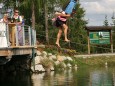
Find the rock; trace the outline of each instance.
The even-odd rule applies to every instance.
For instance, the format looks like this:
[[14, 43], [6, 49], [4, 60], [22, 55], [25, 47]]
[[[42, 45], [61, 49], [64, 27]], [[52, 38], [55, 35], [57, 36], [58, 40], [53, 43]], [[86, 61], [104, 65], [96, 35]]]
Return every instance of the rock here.
[[52, 53], [48, 53], [48, 56], [52, 56]]
[[52, 71], [50, 74], [51, 77], [54, 77], [55, 73], [55, 71]]
[[40, 56], [42, 53], [39, 51], [37, 51], [37, 55]]
[[71, 57], [67, 57], [67, 58], [69, 61], [73, 61], [73, 60]]
[[45, 48], [45, 45], [41, 44], [40, 43], [37, 47], [41, 48]]
[[67, 60], [67, 57], [63, 56], [63, 60]]
[[[41, 81], [39, 79], [43, 79], [44, 78], [45, 73], [41, 73], [41, 74], [32, 74], [31, 77], [34, 83], [35, 82], [35, 86], [41, 86], [41, 84], [40, 83], [37, 83]], [[36, 84], [37, 84], [37, 85]], [[38, 85], [39, 84], [39, 85]]]
[[45, 70], [41, 64], [37, 64], [39, 65], [35, 65], [35, 71], [43, 71], [44, 73]]
[[84, 56], [83, 55], [83, 59], [86, 59], [88, 57]]
[[57, 64], [55, 65], [57, 65], [61, 62], [57, 61], [53, 63]]
[[48, 59], [53, 60], [50, 56], [48, 57], [50, 58]]
[[40, 56], [38, 57], [41, 59], [44, 57]]
[[45, 51], [43, 51], [42, 54], [46, 56], [47, 56], [47, 52]]
[[78, 67], [77, 66], [76, 64], [74, 67], [74, 68], [76, 71]]
[[50, 68], [52, 72], [53, 70], [54, 72], [54, 67], [53, 66]]
[[47, 55], [44, 55], [42, 58], [46, 59], [45, 58], [47, 59]]
[[70, 65], [68, 62], [67, 67], [71, 67], [71, 63]]
[[65, 59], [62, 59], [66, 57], [64, 56], [57, 55], [57, 60], [61, 62]]
[[40, 63], [41, 57], [40, 56], [36, 56], [35, 59], [35, 64], [39, 64]]
[[56, 58], [56, 56], [55, 55], [51, 55], [50, 58], [52, 58], [54, 61]]
[[66, 68], [66, 64], [64, 62], [63, 64], [64, 68]]

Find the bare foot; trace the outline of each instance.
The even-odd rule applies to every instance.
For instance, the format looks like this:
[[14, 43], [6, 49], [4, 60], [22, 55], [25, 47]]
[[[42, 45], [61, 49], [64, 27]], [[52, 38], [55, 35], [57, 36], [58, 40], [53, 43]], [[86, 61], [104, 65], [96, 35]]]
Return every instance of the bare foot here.
[[61, 47], [60, 44], [56, 43], [56, 47], [57, 46], [60, 48]]
[[65, 42], [70, 42], [70, 40], [66, 39]]

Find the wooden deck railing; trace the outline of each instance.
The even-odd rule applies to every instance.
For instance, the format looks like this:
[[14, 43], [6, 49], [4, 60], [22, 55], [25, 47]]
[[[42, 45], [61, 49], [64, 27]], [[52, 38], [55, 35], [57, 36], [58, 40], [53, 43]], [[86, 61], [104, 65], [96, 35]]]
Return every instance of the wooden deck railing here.
[[17, 47], [22, 46], [31, 46], [29, 47], [34, 46], [36, 45], [36, 31], [29, 26], [25, 25], [18, 25], [14, 23], [7, 23], [9, 24], [4, 23], [0, 23], [0, 48], [14, 47], [17, 46], [15, 47], [19, 46]]

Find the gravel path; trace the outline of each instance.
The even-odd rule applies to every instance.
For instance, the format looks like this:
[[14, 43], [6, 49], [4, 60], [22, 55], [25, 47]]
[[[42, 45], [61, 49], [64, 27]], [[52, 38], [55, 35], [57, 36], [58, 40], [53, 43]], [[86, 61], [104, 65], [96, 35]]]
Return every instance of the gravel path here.
[[115, 53], [104, 53], [102, 54], [93, 54], [87, 55], [89, 54], [85, 55], [75, 55], [75, 57], [91, 57], [104, 56], [115, 56]]

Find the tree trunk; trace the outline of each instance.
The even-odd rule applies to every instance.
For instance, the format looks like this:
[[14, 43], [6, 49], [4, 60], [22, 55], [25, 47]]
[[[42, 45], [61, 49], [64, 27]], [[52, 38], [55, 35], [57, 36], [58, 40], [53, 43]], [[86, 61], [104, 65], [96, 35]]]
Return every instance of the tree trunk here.
[[49, 44], [49, 40], [48, 31], [48, 15], [47, 4], [47, 0], [44, 0], [44, 5], [45, 17], [45, 28], [46, 36], [46, 40], [47, 44]]
[[34, 1], [32, 0], [32, 28], [35, 29], [35, 10]]

